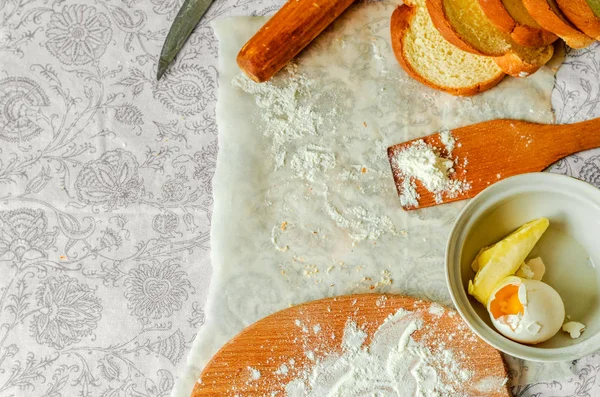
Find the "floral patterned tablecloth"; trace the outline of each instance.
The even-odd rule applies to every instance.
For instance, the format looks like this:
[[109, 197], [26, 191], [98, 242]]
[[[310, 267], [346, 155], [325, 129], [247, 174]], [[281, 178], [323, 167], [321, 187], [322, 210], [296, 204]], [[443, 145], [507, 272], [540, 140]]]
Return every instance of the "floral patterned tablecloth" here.
[[[204, 321], [204, 305], [211, 274], [210, 262], [211, 182], [218, 150], [215, 121], [217, 44], [209, 26], [210, 21], [228, 15], [264, 15], [274, 12], [284, 0], [216, 0], [172, 69], [159, 83], [155, 81], [157, 55], [181, 0], [0, 0], [0, 396], [136, 396], [156, 397], [169, 395], [193, 339]], [[571, 51], [558, 76], [554, 99], [559, 122], [570, 122], [600, 116], [600, 47], [596, 45], [582, 51]], [[578, 377], [562, 383], [532, 385], [515, 390], [517, 395], [589, 396], [600, 395], [600, 357], [590, 357], [578, 362]], [[561, 161], [553, 170], [579, 177], [600, 186], [600, 154], [593, 152]]]

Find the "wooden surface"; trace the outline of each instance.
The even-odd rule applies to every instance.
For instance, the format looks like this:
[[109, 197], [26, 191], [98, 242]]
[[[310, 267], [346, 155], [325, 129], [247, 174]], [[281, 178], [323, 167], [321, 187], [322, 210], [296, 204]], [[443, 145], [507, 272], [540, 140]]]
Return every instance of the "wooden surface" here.
[[[461, 367], [475, 372], [473, 377], [465, 383], [463, 393], [468, 396], [505, 397], [510, 396], [507, 385], [494, 393], [482, 393], [472, 391], [478, 381], [489, 376], [506, 377], [506, 370], [501, 354], [474, 335], [454, 310], [448, 309], [440, 316], [429, 312], [430, 302], [402, 296], [370, 294], [331, 298], [292, 307], [265, 318], [245, 329], [222, 348], [206, 366], [200, 377], [202, 383], [196, 383], [191, 397], [232, 397], [236, 395], [247, 397], [271, 396], [273, 392], [279, 392], [276, 396], [285, 396], [284, 390], [285, 384], [297, 377], [302, 370], [310, 367], [310, 363], [304, 356], [304, 349], [314, 350], [316, 358], [323, 357], [329, 352], [340, 352], [344, 327], [349, 318], [364, 328], [368, 335], [366, 344], [370, 343], [373, 334], [386, 318], [401, 308], [421, 314], [424, 326], [411, 335], [415, 340], [428, 345], [433, 349], [438, 348], [440, 341], [455, 352], [465, 352], [464, 357], [455, 355]], [[318, 324], [321, 328], [318, 334], [323, 337], [307, 337], [296, 323], [297, 320], [306, 325], [311, 336], [313, 327]], [[289, 359], [295, 359], [295, 366], [290, 367], [287, 375], [274, 375], [275, 371], [283, 364], [289, 365]], [[260, 371], [260, 379], [250, 380], [249, 366]], [[421, 339], [427, 335], [427, 342]]]
[[289, 0], [241, 49], [237, 58], [237, 62], [243, 72], [256, 82], [263, 82], [268, 80], [280, 70], [318, 35], [346, 9], [352, 4], [354, 0]]
[[[444, 196], [443, 202], [457, 201], [473, 197], [490, 185], [502, 179], [524, 173], [541, 171], [563, 157], [585, 150], [600, 147], [600, 118], [579, 123], [558, 125], [554, 124], [544, 125], [515, 120], [500, 119], [477, 124], [450, 131], [457, 142], [451, 156], [457, 160], [454, 177], [471, 183], [471, 189], [453, 198]], [[396, 168], [392, 159], [399, 152], [411, 145], [413, 141], [408, 141], [388, 148], [388, 153], [398, 193], [402, 194], [403, 175]], [[420, 198], [419, 208], [437, 205], [433, 194], [426, 190], [419, 181], [415, 181]], [[442, 156], [447, 156], [438, 133], [420, 139], [439, 149]], [[407, 210], [418, 209], [414, 207], [403, 207]], [[468, 165], [464, 165], [464, 158], [468, 159]]]

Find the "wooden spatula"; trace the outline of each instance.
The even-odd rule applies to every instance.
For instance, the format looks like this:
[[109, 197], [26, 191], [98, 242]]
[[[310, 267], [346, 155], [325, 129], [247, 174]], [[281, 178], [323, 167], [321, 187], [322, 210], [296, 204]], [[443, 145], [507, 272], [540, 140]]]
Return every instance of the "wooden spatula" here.
[[[454, 171], [449, 177], [469, 183], [471, 187], [452, 197], [444, 193], [438, 203], [434, 194], [426, 189], [419, 180], [414, 179], [417, 192], [420, 197], [418, 206], [404, 205], [405, 211], [471, 198], [493, 183], [508, 177], [524, 173], [541, 171], [560, 159], [577, 152], [600, 147], [600, 118], [573, 124], [540, 124], [508, 119], [498, 119], [452, 130], [451, 133], [456, 143], [451, 156], [455, 160]], [[388, 153], [393, 175], [399, 196], [403, 194], [404, 175], [396, 166], [393, 158], [413, 144], [414, 140], [388, 147]], [[437, 148], [442, 156], [448, 156], [439, 133], [422, 138], [425, 143]]]
[[[292, 307], [269, 316], [248, 327], [229, 342], [212, 358], [203, 371], [190, 397], [241, 396], [248, 397], [285, 396], [285, 386], [306, 371], [310, 371], [315, 362], [322, 359], [331, 353], [340, 351], [346, 323], [351, 319], [367, 333], [366, 345], [370, 343], [374, 333], [387, 317], [402, 309], [419, 314], [424, 325], [412, 334], [413, 339], [426, 345], [431, 349], [451, 349], [461, 369], [472, 371], [472, 375], [458, 392], [467, 396], [506, 397], [510, 396], [507, 385], [502, 383], [508, 376], [500, 353], [473, 334], [457, 313], [451, 309], [440, 310], [440, 306], [431, 306], [432, 302], [396, 295], [365, 294], [324, 299]], [[449, 363], [442, 360], [437, 365], [438, 373], [447, 373]], [[480, 391], [481, 385], [489, 385], [491, 380], [491, 387], [484, 392]], [[314, 352], [314, 356], [307, 357], [306, 351]], [[366, 392], [359, 395], [372, 395]]]

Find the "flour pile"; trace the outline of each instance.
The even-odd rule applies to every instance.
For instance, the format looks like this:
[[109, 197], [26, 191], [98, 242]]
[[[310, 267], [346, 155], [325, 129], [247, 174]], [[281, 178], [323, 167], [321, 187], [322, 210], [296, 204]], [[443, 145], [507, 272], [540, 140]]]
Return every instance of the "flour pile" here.
[[448, 156], [442, 156], [437, 149], [421, 140], [414, 141], [411, 145], [396, 154], [392, 160], [394, 166], [404, 177], [400, 197], [401, 205], [411, 207], [418, 207], [420, 196], [417, 191], [415, 180], [420, 181], [424, 188], [433, 193], [437, 203], [442, 203], [444, 195], [453, 198], [471, 188], [471, 184], [464, 180], [460, 180], [454, 177], [455, 171], [454, 166], [458, 163], [458, 159], [452, 159], [452, 152], [457, 144], [450, 131], [445, 131], [440, 134], [440, 139], [446, 150]]
[[[422, 343], [416, 342], [411, 335], [422, 327], [422, 321], [419, 314], [407, 311], [401, 309], [386, 319], [376, 332], [370, 344], [365, 346], [367, 334], [352, 321], [348, 321], [345, 327], [341, 354], [333, 353], [320, 360], [312, 367], [302, 372], [300, 376], [286, 385], [285, 392], [287, 397], [336, 397], [359, 396], [394, 397], [414, 396], [423, 397], [459, 397], [464, 384], [473, 377], [473, 373], [462, 368], [456, 360], [451, 350], [433, 351]], [[498, 388], [503, 386], [496, 382]]]

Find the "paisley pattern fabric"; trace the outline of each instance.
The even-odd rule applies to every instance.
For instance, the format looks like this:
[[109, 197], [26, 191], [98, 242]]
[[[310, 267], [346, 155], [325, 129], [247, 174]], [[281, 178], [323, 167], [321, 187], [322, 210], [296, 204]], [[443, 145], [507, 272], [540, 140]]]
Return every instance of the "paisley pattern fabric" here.
[[11, 142], [25, 142], [39, 135], [43, 130], [38, 121], [39, 112], [40, 108], [49, 106], [49, 99], [38, 84], [30, 79], [25, 77], [9, 77], [0, 80], [0, 139]]
[[[216, 0], [167, 74], [156, 83], [156, 65], [163, 40], [183, 0], [62, 0], [0, 0], [0, 396], [169, 397], [194, 338], [205, 322], [204, 308], [211, 275], [209, 238], [212, 215], [212, 183], [218, 151], [215, 118], [218, 44], [208, 24], [218, 18], [237, 15], [263, 15], [275, 12], [284, 0]], [[595, 45], [581, 51], [570, 51], [558, 75], [553, 99], [559, 122], [571, 122], [600, 116], [599, 96], [600, 48]], [[516, 396], [600, 396], [600, 356], [590, 356], [574, 364], [576, 376], [560, 382], [531, 384], [513, 389]], [[242, 300], [223, 290], [224, 304], [233, 315], [260, 319], [281, 299], [265, 279], [256, 273], [250, 282], [233, 278], [228, 291], [245, 288], [262, 297], [262, 305]], [[554, 165], [553, 171], [576, 176], [600, 187], [600, 162], [598, 152], [575, 155]], [[442, 274], [426, 275], [434, 283], [441, 282]]]

